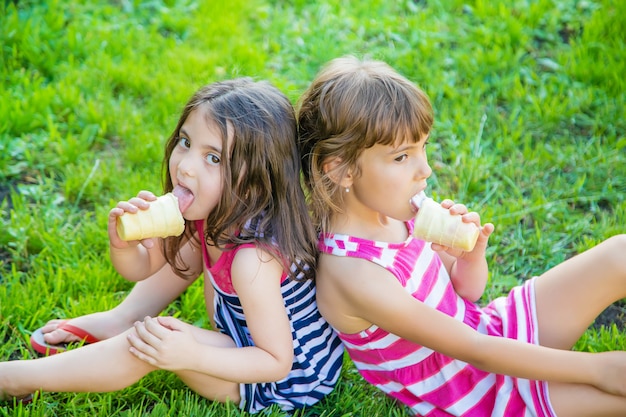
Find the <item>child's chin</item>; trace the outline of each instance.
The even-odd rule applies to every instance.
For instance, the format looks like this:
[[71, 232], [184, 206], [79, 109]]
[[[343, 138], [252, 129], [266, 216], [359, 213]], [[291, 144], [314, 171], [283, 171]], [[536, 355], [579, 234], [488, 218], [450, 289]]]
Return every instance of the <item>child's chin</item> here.
[[403, 222], [407, 222], [411, 220], [412, 220], [415, 215], [412, 213], [410, 213], [408, 214], [396, 217], [392, 217], [399, 221]]
[[189, 209], [182, 213], [184, 219], [188, 221], [206, 221], [209, 216], [210, 213], [203, 210], [197, 211], [199, 210], [191, 210]]
[[192, 213], [190, 210], [186, 210], [186, 211], [182, 213], [182, 215], [186, 222], [187, 221], [193, 221], [202, 220], [206, 219], [206, 217], [202, 218], [197, 214]]

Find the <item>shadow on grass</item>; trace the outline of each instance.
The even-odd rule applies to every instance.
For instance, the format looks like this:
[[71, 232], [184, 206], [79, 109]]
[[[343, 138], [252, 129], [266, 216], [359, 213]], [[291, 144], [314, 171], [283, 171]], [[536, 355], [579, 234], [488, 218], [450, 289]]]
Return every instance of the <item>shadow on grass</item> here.
[[595, 321], [592, 325], [592, 327], [598, 329], [602, 327], [609, 327], [614, 323], [620, 331], [626, 329], [626, 301], [620, 301], [615, 303], [607, 308], [597, 317]]

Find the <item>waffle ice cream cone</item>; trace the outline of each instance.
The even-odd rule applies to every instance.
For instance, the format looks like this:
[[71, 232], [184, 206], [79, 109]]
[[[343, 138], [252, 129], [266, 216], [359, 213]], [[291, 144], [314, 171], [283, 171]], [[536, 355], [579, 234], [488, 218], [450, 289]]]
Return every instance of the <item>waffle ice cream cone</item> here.
[[178, 198], [171, 192], [157, 198], [157, 200], [150, 202], [150, 207], [146, 210], [140, 210], [135, 213], [126, 213], [117, 218], [117, 232], [121, 239], [126, 241], [147, 239], [148, 238], [159, 237], [163, 238], [171, 236], [178, 236], [183, 233], [185, 225], [184, 219], [179, 208]]
[[449, 247], [466, 251], [471, 251], [474, 247], [480, 232], [476, 224], [463, 222], [460, 215], [451, 215], [448, 210], [444, 208], [438, 203], [422, 194], [413, 198], [412, 202], [418, 209], [415, 219], [413, 235], [421, 239]]

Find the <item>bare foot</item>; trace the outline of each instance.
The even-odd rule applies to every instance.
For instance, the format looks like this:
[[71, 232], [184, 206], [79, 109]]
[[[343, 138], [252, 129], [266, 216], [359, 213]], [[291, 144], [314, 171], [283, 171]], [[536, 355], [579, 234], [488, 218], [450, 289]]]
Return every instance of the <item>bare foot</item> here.
[[84, 330], [92, 335], [99, 340], [107, 339], [125, 331], [132, 326], [132, 322], [128, 322], [110, 311], [94, 313], [68, 320], [56, 319], [51, 320], [42, 327], [42, 332], [47, 343], [54, 345], [71, 342], [80, 342], [81, 338], [76, 335], [59, 328], [62, 323], [67, 323]]

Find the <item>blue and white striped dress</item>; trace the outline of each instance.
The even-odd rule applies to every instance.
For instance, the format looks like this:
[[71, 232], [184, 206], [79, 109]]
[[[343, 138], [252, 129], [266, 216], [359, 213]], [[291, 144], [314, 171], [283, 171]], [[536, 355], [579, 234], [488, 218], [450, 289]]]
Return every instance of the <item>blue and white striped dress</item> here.
[[[287, 377], [276, 382], [266, 383], [240, 384], [241, 408], [251, 413], [255, 413], [274, 404], [286, 411], [313, 405], [332, 391], [339, 377], [342, 364], [343, 348], [337, 335], [320, 314], [315, 299], [315, 285], [313, 280], [290, 280], [285, 273], [280, 286], [291, 327], [294, 353], [294, 357], [291, 371]], [[209, 279], [215, 291], [214, 305], [216, 329], [231, 337], [238, 347], [253, 346], [254, 342], [251, 337], [239, 298], [233, 289], [230, 273], [233, 259], [238, 250], [255, 245], [251, 244], [242, 245], [230, 251], [224, 251], [214, 266], [210, 264], [203, 237], [202, 222], [196, 223], [202, 245], [205, 263], [205, 280]]]

